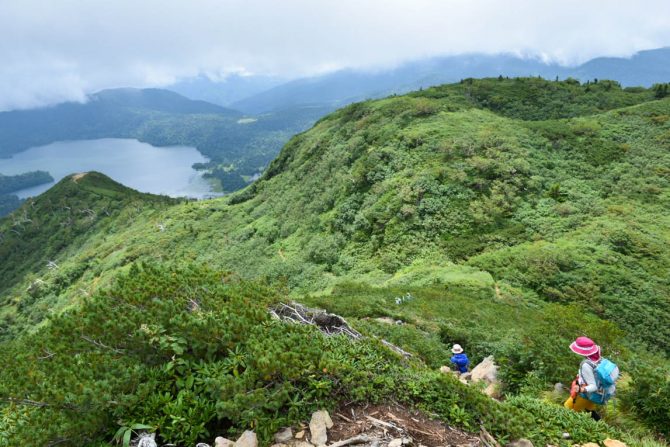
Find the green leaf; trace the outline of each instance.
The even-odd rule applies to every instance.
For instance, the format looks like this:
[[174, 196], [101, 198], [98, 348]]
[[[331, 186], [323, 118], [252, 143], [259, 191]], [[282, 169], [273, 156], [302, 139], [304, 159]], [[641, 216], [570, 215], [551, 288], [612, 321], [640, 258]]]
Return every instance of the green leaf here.
[[118, 442], [122, 437], [125, 431], [128, 430], [128, 427], [123, 426], [119, 428], [113, 438], [113, 440]]
[[132, 431], [131, 429], [127, 429], [123, 437], [123, 447], [129, 447]]

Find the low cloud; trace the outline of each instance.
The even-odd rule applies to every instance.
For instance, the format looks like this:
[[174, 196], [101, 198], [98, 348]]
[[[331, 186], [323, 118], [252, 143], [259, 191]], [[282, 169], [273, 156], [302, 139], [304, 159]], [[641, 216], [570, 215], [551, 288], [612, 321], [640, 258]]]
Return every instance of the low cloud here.
[[575, 64], [599, 55], [626, 56], [643, 49], [670, 45], [670, 3], [666, 0], [628, 2], [615, 0], [563, 1], [514, 0], [505, 2], [486, 0], [202, 0], [176, 1], [168, 0], [60, 1], [22, 0], [0, 2], [0, 110], [48, 105], [66, 100], [82, 101], [88, 93], [105, 88], [124, 86], [158, 86], [201, 73], [211, 73], [220, 76], [233, 72], [273, 74], [292, 77], [308, 75], [345, 67], [370, 68], [393, 65], [407, 60], [430, 56], [474, 52], [511, 52], [566, 64]]

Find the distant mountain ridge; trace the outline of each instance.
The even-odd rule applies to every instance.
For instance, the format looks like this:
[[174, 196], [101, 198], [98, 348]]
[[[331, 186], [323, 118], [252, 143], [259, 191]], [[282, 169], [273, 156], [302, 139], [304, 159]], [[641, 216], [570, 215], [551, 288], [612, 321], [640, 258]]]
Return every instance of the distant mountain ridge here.
[[105, 138], [112, 137], [141, 139], [156, 145], [187, 144], [189, 139], [176, 137], [169, 140], [161, 139], [152, 127], [170, 121], [172, 126], [184, 126], [188, 115], [197, 116], [210, 115], [228, 123], [235, 122], [244, 115], [240, 112], [236, 111], [202, 101], [191, 100], [171, 91], [156, 89], [142, 89], [123, 88], [106, 90], [91, 95], [86, 103], [69, 102], [46, 108], [5, 112], [0, 112], [0, 157], [6, 157], [31, 147], [62, 140]]
[[573, 77], [583, 80], [598, 78], [615, 79], [625, 86], [650, 86], [656, 83], [670, 82], [670, 47], [657, 49], [638, 52], [629, 58], [602, 57], [593, 59], [577, 67], [573, 72]]
[[191, 99], [169, 90], [152, 88], [144, 89], [128, 88], [105, 89], [90, 96], [90, 102], [94, 103], [98, 101], [103, 102], [109, 105], [116, 105], [127, 108], [137, 108], [162, 112], [186, 114], [189, 113], [209, 113], [226, 114], [232, 116], [241, 116], [242, 112], [204, 101], [203, 100]]
[[173, 85], [172, 90], [123, 88], [106, 90], [91, 95], [86, 103], [66, 103], [47, 108], [0, 113], [0, 159], [29, 148], [62, 140], [109, 138], [134, 138], [157, 146], [180, 145], [194, 146], [213, 161], [207, 167], [228, 192], [237, 189], [264, 170], [290, 137], [307, 129], [327, 113], [350, 103], [418, 90], [467, 78], [531, 76], [549, 79], [574, 77], [582, 80], [597, 79], [614, 79], [626, 86], [641, 84], [646, 85], [670, 80], [670, 47], [640, 52], [630, 58], [596, 58], [577, 67], [565, 67], [555, 64], [548, 64], [537, 58], [524, 58], [509, 54], [488, 55], [470, 54], [428, 59], [411, 62], [392, 69], [373, 71], [346, 70], [287, 82], [272, 76], [250, 76], [232, 75], [220, 82], [213, 82], [202, 76]]
[[670, 47], [640, 52], [629, 58], [597, 58], [575, 67], [567, 67], [552, 63], [546, 63], [537, 58], [524, 58], [510, 54], [487, 55], [483, 54], [470, 54], [433, 58], [410, 62], [388, 70], [367, 71], [347, 69], [319, 76], [294, 80], [230, 104], [233, 108], [249, 113], [258, 113], [275, 110], [288, 106], [326, 104], [334, 109], [356, 101], [382, 97], [392, 94], [401, 94], [414, 90], [457, 81], [465, 78], [539, 76], [548, 79], [573, 77], [584, 82], [595, 78], [616, 80], [624, 86], [648, 86], [670, 80]]
[[298, 108], [251, 118], [242, 112], [200, 100], [192, 100], [169, 90], [120, 88], [106, 90], [90, 95], [86, 103], [69, 102], [46, 108], [5, 112], [0, 112], [0, 173], [2, 173], [2, 159], [29, 148], [66, 140], [84, 140], [104, 138], [131, 138], [158, 146], [186, 145], [194, 147], [212, 160], [207, 166], [215, 177], [221, 180], [225, 191], [232, 191], [246, 184], [242, 176], [250, 177], [262, 171], [291, 136], [305, 129], [326, 112], [319, 109]]
[[231, 104], [231, 107], [250, 113], [258, 113], [284, 107], [288, 104], [295, 106], [301, 104], [328, 104], [334, 109], [353, 102], [396, 94], [401, 94], [411, 91], [451, 82], [470, 77], [492, 77], [500, 75], [512, 77], [519, 76], [541, 76], [547, 78], [563, 75], [563, 67], [556, 65], [547, 65], [536, 59], [524, 59], [511, 55], [489, 55], [469, 54], [463, 55], [426, 59], [404, 64], [398, 67], [386, 70], [365, 71], [348, 69], [315, 77], [299, 79], [280, 85], [269, 90]]
[[286, 82], [286, 79], [274, 76], [254, 75], [245, 76], [237, 74], [227, 76], [223, 80], [213, 81], [203, 75], [192, 78], [183, 79], [168, 87], [168, 89], [189, 98], [203, 100], [222, 106], [228, 106], [235, 102], [270, 89]]

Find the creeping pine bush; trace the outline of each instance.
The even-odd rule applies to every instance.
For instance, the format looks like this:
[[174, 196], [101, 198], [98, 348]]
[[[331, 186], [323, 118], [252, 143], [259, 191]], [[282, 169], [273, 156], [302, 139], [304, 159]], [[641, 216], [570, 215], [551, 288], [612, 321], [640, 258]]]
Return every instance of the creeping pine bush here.
[[[452, 377], [429, 370], [418, 360], [405, 361], [373, 338], [356, 341], [343, 337], [326, 337], [311, 326], [285, 324], [271, 319], [266, 308], [280, 298], [269, 288], [201, 267], [173, 267], [136, 264], [110, 289], [87, 299], [82, 305], [47, 322], [34, 333], [0, 344], [0, 445], [105, 445], [122, 428], [144, 425], [152, 427], [161, 442], [188, 446], [221, 435], [234, 436], [245, 429], [255, 429], [264, 445], [279, 428], [304, 420], [318, 407], [333, 408], [339, 401], [374, 402], [396, 398], [424, 409], [457, 426], [477, 431], [482, 425], [502, 441], [526, 436], [537, 442], [557, 441], [556, 435], [577, 419], [541, 421], [533, 416], [538, 408], [492, 401], [473, 387], [466, 387]], [[583, 439], [599, 437], [601, 428], [585, 424]]]
[[[301, 326], [286, 326], [269, 320], [265, 307], [273, 298], [272, 292], [257, 285], [237, 282], [220, 273], [194, 268], [175, 270], [146, 266], [136, 266], [110, 290], [88, 300], [82, 307], [56, 318], [35, 334], [3, 345], [0, 355], [3, 365], [11, 365], [0, 372], [0, 395], [3, 417], [0, 432], [13, 429], [13, 439], [43, 445], [58, 442], [64, 445], [81, 445], [97, 440], [110, 440], [116, 428], [141, 423], [154, 427], [165, 442], [190, 444], [218, 433], [258, 427], [263, 439], [267, 439], [271, 430], [302, 417], [330, 393], [330, 382], [322, 367], [323, 352], [319, 347], [320, 334]], [[10, 422], [12, 417], [22, 417], [26, 423], [16, 426]]]
[[332, 405], [340, 396], [370, 401], [393, 390], [393, 377], [385, 372], [393, 362], [393, 354], [378, 343], [352, 343], [349, 339], [327, 338], [311, 327], [284, 324], [270, 319], [266, 307], [278, 298], [271, 290], [255, 283], [240, 282], [225, 274], [198, 267], [174, 268], [135, 264], [127, 275], [119, 277], [114, 287], [87, 300], [81, 307], [57, 317], [33, 334], [1, 345], [0, 362], [7, 366], [0, 371], [0, 432], [12, 440], [7, 446], [29, 442], [35, 445], [87, 445], [111, 440], [118, 428], [142, 424], [152, 426], [163, 442], [189, 446], [227, 432], [233, 435], [245, 429], [255, 429], [264, 442], [279, 428], [305, 419], [316, 407]]

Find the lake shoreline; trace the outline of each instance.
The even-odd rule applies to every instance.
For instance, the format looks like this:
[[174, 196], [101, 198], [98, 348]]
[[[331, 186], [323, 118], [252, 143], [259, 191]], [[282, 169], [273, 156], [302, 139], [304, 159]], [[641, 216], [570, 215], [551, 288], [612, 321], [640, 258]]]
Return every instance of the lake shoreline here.
[[183, 197], [200, 199], [220, 196], [202, 174], [191, 167], [195, 163], [205, 163], [210, 161], [194, 147], [184, 146], [156, 146], [134, 139], [105, 138], [89, 140], [67, 140], [34, 147], [15, 154], [8, 158], [0, 158], [0, 173], [7, 175], [14, 175], [29, 171], [41, 170], [48, 171], [55, 178], [53, 182], [18, 190], [12, 193], [22, 198], [33, 197], [47, 190], [65, 176], [79, 172], [98, 171], [131, 188], [144, 192], [175, 197]]

